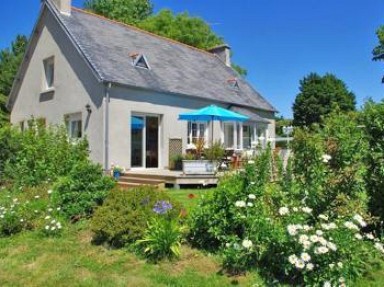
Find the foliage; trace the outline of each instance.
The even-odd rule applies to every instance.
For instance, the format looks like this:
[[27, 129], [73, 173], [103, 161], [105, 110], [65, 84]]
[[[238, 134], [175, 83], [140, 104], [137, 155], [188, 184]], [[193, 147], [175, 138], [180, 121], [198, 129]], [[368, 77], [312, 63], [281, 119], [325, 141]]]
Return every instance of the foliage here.
[[76, 162], [88, 161], [88, 145], [86, 140], [81, 140], [75, 144], [69, 141], [65, 128], [46, 128], [37, 120], [29, 121], [30, 128], [23, 132], [7, 127], [0, 129], [0, 146], [4, 152], [0, 156], [4, 167], [0, 166], [0, 175], [3, 168], [3, 180], [11, 180], [17, 185], [22, 185], [35, 186], [48, 181], [53, 182], [59, 177], [68, 174]]
[[28, 41], [27, 37], [22, 35], [17, 35], [15, 40], [12, 43], [10, 48], [4, 49], [0, 51], [0, 128], [4, 123], [8, 121], [8, 111], [6, 107], [7, 98], [10, 93], [12, 85], [17, 73], [18, 69], [23, 57]]
[[128, 192], [124, 190], [116, 189], [109, 193], [105, 201], [101, 207], [97, 208], [91, 223], [91, 228], [94, 233], [94, 242], [100, 244], [105, 243], [115, 247], [123, 247], [135, 242], [135, 241], [143, 238], [148, 223], [155, 215], [153, 208], [155, 203], [161, 200], [169, 201], [174, 207], [169, 213], [172, 218], [177, 217], [181, 210], [176, 203], [172, 201], [166, 193], [160, 191], [153, 187], [147, 186], [143, 186], [132, 189]]
[[282, 116], [280, 117], [276, 117], [275, 119], [276, 131], [276, 135], [282, 137], [286, 136], [283, 132], [283, 127], [292, 126], [292, 119], [286, 119]]
[[156, 262], [162, 259], [168, 258], [169, 259], [180, 257], [180, 250], [182, 237], [183, 227], [181, 227], [177, 219], [172, 218], [169, 214], [173, 207], [169, 202], [163, 201], [159, 201], [154, 204], [153, 212], [158, 215], [152, 218], [147, 224], [147, 228], [142, 239], [135, 241], [139, 251], [145, 255], [150, 260]]
[[183, 155], [181, 154], [177, 154], [179, 155], [175, 155], [170, 158], [169, 167], [170, 170], [182, 170], [182, 165]]
[[342, 112], [346, 112], [355, 110], [355, 95], [350, 91], [348, 89], [345, 83], [332, 74], [328, 74], [321, 76], [315, 73], [311, 73], [300, 81], [300, 92], [296, 97], [293, 107], [294, 118], [293, 123], [296, 126], [309, 126], [314, 123], [320, 123], [322, 117], [327, 115], [337, 108]]
[[104, 175], [100, 165], [94, 164], [89, 161], [80, 161], [75, 163], [67, 175], [60, 177], [54, 185], [53, 189], [54, 191], [53, 197], [56, 204], [62, 206], [62, 210], [66, 217], [73, 219], [83, 217], [87, 217], [91, 215], [95, 206], [102, 204], [109, 191], [114, 187], [115, 183], [111, 178]]
[[240, 65], [233, 63], [232, 62], [231, 66], [239, 75], [245, 78], [248, 74], [248, 70], [245, 68], [240, 66]]
[[[384, 59], [384, 26], [381, 26], [377, 29], [376, 34], [379, 41], [378, 47], [377, 45], [372, 52], [373, 56], [373, 60], [377, 61], [378, 60], [383, 61]], [[382, 82], [384, 82], [384, 78], [383, 77]]]
[[224, 146], [220, 141], [216, 141], [209, 147], [204, 149], [204, 157], [209, 160], [216, 161], [220, 161], [223, 157], [225, 154], [225, 150]]
[[382, 203], [382, 199], [384, 194], [384, 123], [384, 102], [376, 103], [369, 101], [364, 106], [361, 117], [363, 125], [363, 129], [368, 142], [368, 151], [366, 155], [367, 171], [365, 178], [366, 186], [369, 196], [369, 209], [372, 214], [379, 217], [383, 220], [384, 218], [384, 208]]
[[151, 15], [153, 10], [153, 6], [150, 0], [87, 0], [84, 5], [85, 8], [95, 13], [111, 19], [119, 21], [128, 24], [136, 24], [139, 22], [144, 20]]
[[366, 171], [364, 160], [368, 149], [366, 141], [363, 134], [363, 130], [359, 126], [358, 114], [352, 113], [346, 114], [334, 112], [329, 117], [325, 119], [323, 128], [315, 127], [311, 131], [305, 128], [301, 129], [296, 129], [293, 144], [293, 149], [295, 156], [293, 160], [293, 170], [295, 177], [296, 185], [296, 189], [306, 196], [306, 202], [310, 207], [315, 209], [318, 214], [324, 212], [324, 210], [329, 209], [340, 212], [344, 209], [346, 205], [354, 203], [359, 203], [357, 212], [365, 213], [367, 197], [365, 189], [364, 178]]
[[61, 208], [54, 205], [51, 196], [52, 190], [49, 190], [46, 185], [36, 187], [11, 190], [4, 188], [3, 187], [0, 199], [0, 236], [10, 236], [25, 230], [38, 230], [47, 236], [60, 234], [63, 226], [61, 222], [62, 215]]

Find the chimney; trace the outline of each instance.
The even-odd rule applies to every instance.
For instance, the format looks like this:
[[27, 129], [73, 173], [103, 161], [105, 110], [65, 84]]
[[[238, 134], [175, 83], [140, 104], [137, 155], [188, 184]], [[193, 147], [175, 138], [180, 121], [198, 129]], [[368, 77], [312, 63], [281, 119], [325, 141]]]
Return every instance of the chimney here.
[[215, 55], [224, 63], [229, 67], [231, 67], [231, 62], [230, 47], [228, 44], [224, 44], [207, 50]]
[[71, 12], [71, 8], [72, 0], [52, 0], [52, 1], [61, 14], [65, 14], [64, 15], [70, 16]]

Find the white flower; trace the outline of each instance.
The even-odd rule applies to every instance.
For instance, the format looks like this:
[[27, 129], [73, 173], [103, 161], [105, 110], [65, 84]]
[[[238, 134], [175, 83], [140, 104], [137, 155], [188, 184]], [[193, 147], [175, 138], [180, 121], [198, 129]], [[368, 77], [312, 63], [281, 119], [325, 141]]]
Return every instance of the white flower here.
[[311, 235], [310, 238], [310, 240], [314, 243], [318, 242], [319, 241], [319, 237], [316, 235]]
[[343, 263], [342, 262], [338, 262], [337, 265], [340, 269], [341, 268], [343, 267]]
[[246, 202], [244, 201], [236, 201], [235, 206], [238, 207], [246, 207]]
[[308, 263], [306, 267], [306, 269], [310, 271], [314, 269], [314, 265], [312, 263]]
[[249, 249], [253, 246], [253, 244], [251, 240], [245, 239], [244, 241], [243, 239], [242, 245], [244, 248]]
[[359, 230], [359, 227], [350, 221], [346, 221], [344, 224], [345, 227], [351, 230]]
[[59, 207], [57, 207], [57, 211], [60, 211], [62, 209]]
[[283, 216], [289, 213], [289, 209], [286, 207], [281, 207], [278, 212], [279, 212], [280, 215]]
[[313, 228], [308, 225], [304, 225], [303, 228], [304, 231], [308, 231], [312, 229]]
[[334, 265], [336, 264], [332, 263], [330, 264], [329, 265], [330, 269], [332, 269], [336, 266]]
[[55, 224], [56, 222], [56, 220], [52, 220], [51, 223], [51, 224]]
[[24, 222], [24, 219], [20, 219], [20, 222]]
[[304, 250], [308, 250], [312, 244], [310, 241], [305, 241], [302, 243]]
[[383, 244], [382, 244], [378, 242], [377, 241], [374, 245], [375, 248], [381, 252], [384, 253], [384, 249]]
[[300, 235], [299, 238], [299, 243], [303, 244], [301, 243], [308, 241], [309, 237], [307, 235], [303, 234], [304, 235]]
[[52, 226], [51, 229], [53, 231], [57, 228], [54, 226]]
[[323, 235], [323, 231], [319, 230], [316, 230], [316, 235], [321, 236]]
[[329, 249], [327, 247], [323, 246], [319, 247], [315, 250], [315, 253], [319, 254], [323, 254], [328, 253]]
[[308, 207], [304, 207], [303, 206], [302, 211], [308, 214], [312, 213], [312, 209]]
[[253, 182], [250, 182], [250, 185], [255, 185], [257, 183]]
[[40, 198], [40, 197], [41, 196], [37, 195], [33, 198], [37, 199]]
[[361, 215], [357, 214], [355, 215], [354, 215], [353, 219], [357, 221], [358, 222], [363, 221], [363, 217]]
[[253, 203], [249, 202], [247, 204], [248, 207], [253, 207], [254, 206]]
[[320, 236], [318, 241], [321, 245], [326, 246], [328, 242], [327, 241], [325, 238], [321, 237]]
[[248, 197], [249, 199], [254, 200], [256, 199], [256, 196], [253, 194], [249, 194]]
[[45, 230], [48, 230], [50, 228], [47, 224], [45, 227]]
[[232, 245], [229, 243], [227, 243], [225, 244], [226, 248], [228, 248]]
[[321, 157], [322, 162], [327, 163], [333, 158], [329, 155], [327, 154], [322, 155], [322, 159]]
[[337, 250], [337, 246], [333, 243], [331, 242], [327, 242], [327, 246], [330, 250], [335, 251]]
[[329, 217], [327, 215], [321, 214], [318, 216], [318, 218], [323, 220], [328, 221]]
[[357, 233], [356, 233], [354, 237], [359, 240], [362, 240], [363, 238], [361, 234]]
[[324, 282], [323, 287], [332, 287], [331, 283], [329, 281], [325, 281], [327, 282]]
[[339, 281], [340, 283], [344, 283], [345, 282], [345, 278], [341, 277], [340, 276]]
[[248, 160], [248, 164], [254, 164], [256, 162], [253, 160]]
[[51, 194], [53, 191], [51, 189], [46, 192], [49, 194]]
[[293, 265], [295, 265], [298, 260], [297, 256], [295, 255], [291, 255], [288, 257], [288, 261]]
[[305, 262], [303, 260], [299, 259], [298, 259], [295, 265], [296, 268], [299, 269], [303, 269], [305, 266]]
[[370, 240], [374, 240], [374, 235], [371, 233], [369, 233], [365, 235], [366, 238]]
[[49, 207], [48, 212], [52, 212], [53, 210], [54, 209], [50, 208]]
[[288, 225], [287, 228], [287, 232], [288, 230], [289, 235], [293, 236], [297, 234], [297, 229], [296, 225]]
[[292, 208], [294, 212], [298, 212], [300, 210], [296, 207], [294, 207]]
[[45, 219], [47, 220], [51, 218], [50, 216], [46, 216]]
[[301, 255], [301, 259], [305, 262], [309, 262], [311, 260], [311, 256], [307, 253], [302, 253]]

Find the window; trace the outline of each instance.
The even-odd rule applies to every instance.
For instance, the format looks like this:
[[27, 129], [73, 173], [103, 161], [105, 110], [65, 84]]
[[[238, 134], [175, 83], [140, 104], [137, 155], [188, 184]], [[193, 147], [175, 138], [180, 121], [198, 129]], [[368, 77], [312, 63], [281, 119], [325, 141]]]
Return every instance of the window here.
[[44, 83], [44, 87], [43, 87], [45, 90], [50, 89], [54, 87], [54, 57], [50, 57], [50, 58], [44, 60], [44, 77], [45, 75]]
[[234, 124], [232, 123], [224, 123], [224, 143], [225, 147], [230, 148], [234, 148]]
[[190, 144], [192, 143], [195, 144], [200, 140], [202, 139], [205, 140], [206, 138], [206, 123], [198, 122], [188, 122], [188, 139], [187, 143]]
[[243, 148], [248, 149], [250, 149], [252, 145], [253, 133], [253, 127], [252, 127], [248, 125], [243, 125]]
[[82, 117], [81, 113], [76, 113], [78, 114], [71, 114], [66, 116], [66, 124], [68, 135], [70, 139], [77, 139], [82, 138]]
[[25, 123], [26, 122], [22, 121], [19, 123], [20, 131], [23, 132], [24, 132], [25, 128]]
[[145, 56], [141, 54], [136, 54], [134, 58], [133, 65], [136, 67], [147, 69], [150, 69], [148, 62]]

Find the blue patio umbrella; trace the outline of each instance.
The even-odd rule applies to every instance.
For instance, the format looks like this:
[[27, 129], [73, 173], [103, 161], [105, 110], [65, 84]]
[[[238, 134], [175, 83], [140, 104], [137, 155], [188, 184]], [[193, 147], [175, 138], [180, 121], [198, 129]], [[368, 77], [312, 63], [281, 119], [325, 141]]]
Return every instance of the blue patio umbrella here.
[[135, 130], [139, 130], [143, 128], [144, 127], [144, 123], [143, 119], [139, 117], [133, 116], [131, 119], [131, 128]]
[[232, 121], [243, 122], [249, 119], [249, 117], [243, 115], [214, 105], [211, 105], [191, 112], [183, 113], [179, 115], [179, 120], [198, 121], [211, 121], [212, 125], [211, 133], [212, 133], [211, 141], [213, 141], [213, 120], [224, 121]]

